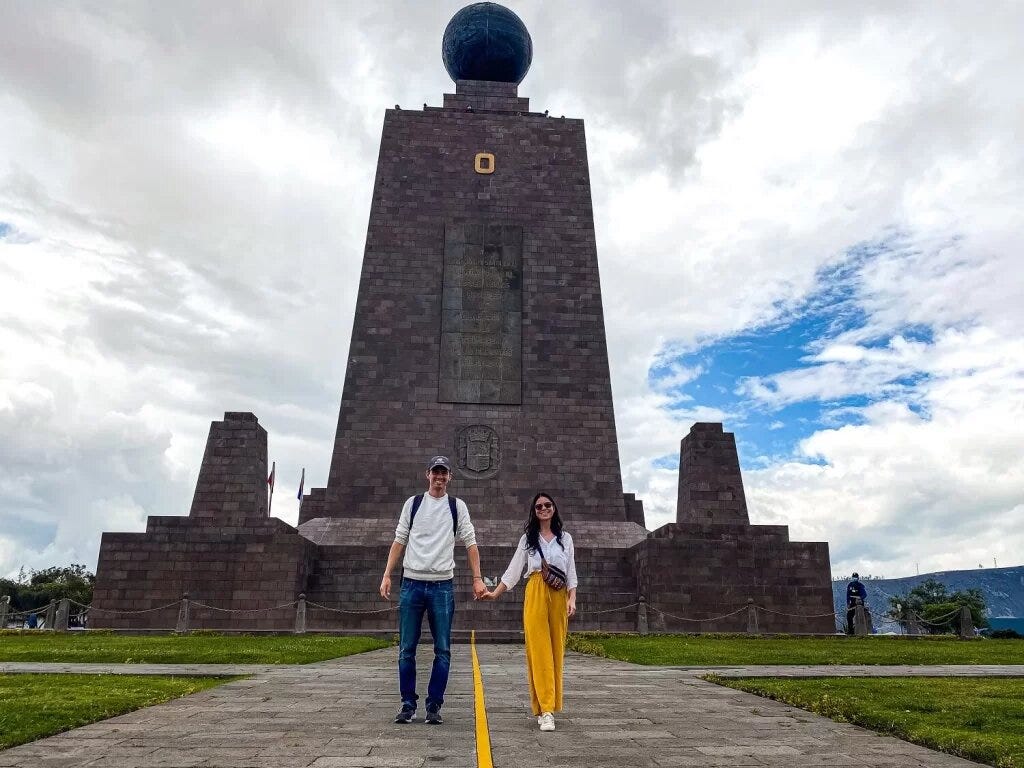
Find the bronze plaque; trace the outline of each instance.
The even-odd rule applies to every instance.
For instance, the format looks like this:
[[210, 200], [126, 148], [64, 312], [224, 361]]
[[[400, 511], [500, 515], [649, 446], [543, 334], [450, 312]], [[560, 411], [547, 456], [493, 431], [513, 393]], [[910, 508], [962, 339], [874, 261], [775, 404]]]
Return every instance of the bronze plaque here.
[[522, 344], [522, 226], [473, 223], [445, 226], [445, 239], [438, 402], [493, 404], [521, 404]]

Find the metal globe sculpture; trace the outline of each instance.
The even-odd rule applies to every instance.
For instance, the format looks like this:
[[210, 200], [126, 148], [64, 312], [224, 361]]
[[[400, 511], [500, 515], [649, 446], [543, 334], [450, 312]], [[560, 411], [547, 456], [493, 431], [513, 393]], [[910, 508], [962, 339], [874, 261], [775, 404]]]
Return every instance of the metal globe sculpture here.
[[532, 40], [526, 27], [517, 15], [507, 8], [493, 2], [478, 2], [463, 8], [454, 15], [445, 29], [442, 42], [442, 56], [446, 70], [453, 80], [479, 80], [520, 83], [526, 75], [532, 62]]

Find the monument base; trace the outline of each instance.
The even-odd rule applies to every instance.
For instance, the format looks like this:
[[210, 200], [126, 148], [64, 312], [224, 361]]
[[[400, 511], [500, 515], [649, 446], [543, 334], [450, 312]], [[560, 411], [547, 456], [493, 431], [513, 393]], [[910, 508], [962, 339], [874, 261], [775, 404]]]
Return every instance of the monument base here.
[[[393, 600], [387, 604], [379, 595], [379, 585], [397, 522], [399, 502], [387, 518], [315, 517], [295, 528], [266, 514], [265, 495], [266, 435], [252, 414], [229, 414], [212, 425], [190, 517], [149, 517], [146, 533], [104, 533], [102, 540], [90, 626], [120, 629], [172, 629], [179, 626], [180, 600], [189, 596], [188, 629], [292, 631], [298, 625], [309, 631], [397, 631], [397, 595], [400, 588], [400, 570], [393, 575]], [[580, 589], [573, 631], [747, 632], [751, 627], [749, 605], [757, 606], [756, 631], [776, 633], [833, 633], [834, 627], [827, 543], [791, 543], [786, 526], [749, 525], [744, 503], [727, 513], [714, 507], [725, 496], [742, 499], [742, 486], [731, 436], [718, 425], [697, 425], [683, 442], [683, 475], [690, 506], [702, 504], [711, 511], [682, 510], [690, 519], [663, 526], [653, 533], [644, 528], [642, 502], [630, 497], [625, 502], [630, 521], [575, 520], [569, 503], [563, 520], [575, 543]], [[523, 584], [497, 602], [474, 602], [465, 548], [456, 545], [456, 629], [506, 640], [521, 628]], [[484, 576], [496, 579], [503, 574], [523, 531], [523, 518], [512, 519], [474, 518]], [[304, 594], [304, 621], [298, 621]]]
[[190, 602], [188, 624], [191, 629], [228, 629], [293, 630], [295, 621], [295, 602], [304, 589], [316, 561], [316, 547], [285, 522], [272, 517], [247, 521], [244, 525], [223, 525], [210, 520], [185, 517], [149, 517], [145, 533], [103, 533], [89, 625], [93, 628], [130, 629], [169, 629], [177, 627], [180, 601], [186, 594]]

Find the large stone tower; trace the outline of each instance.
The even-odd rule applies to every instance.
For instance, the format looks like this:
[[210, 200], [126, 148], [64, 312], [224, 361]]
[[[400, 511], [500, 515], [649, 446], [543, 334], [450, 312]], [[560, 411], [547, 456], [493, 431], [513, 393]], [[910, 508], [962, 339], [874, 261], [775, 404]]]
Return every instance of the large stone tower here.
[[[831, 611], [827, 545], [790, 543], [784, 526], [750, 526], [734, 440], [720, 425], [696, 425], [681, 445], [678, 521], [651, 534], [645, 527], [642, 502], [623, 492], [613, 410], [584, 127], [582, 121], [535, 112], [517, 90], [533, 56], [529, 34], [516, 15], [493, 3], [477, 3], [457, 13], [443, 36], [444, 61], [457, 86], [438, 106], [386, 110], [346, 373], [327, 486], [311, 490], [302, 501], [298, 530], [263, 514], [257, 490], [266, 468], [266, 437], [251, 414], [230, 414], [213, 426], [190, 518], [151, 518], [147, 534], [105, 534], [98, 571], [97, 601], [101, 608], [156, 608], [184, 591], [207, 605], [248, 610], [245, 614], [208, 613], [205, 625], [289, 627], [288, 611], [258, 614], [304, 591], [309, 601], [310, 627], [390, 630], [396, 621], [376, 592], [402, 502], [425, 487], [424, 461], [434, 454], [450, 455], [458, 468], [449, 491], [467, 501], [477, 529], [484, 573], [501, 573], [521, 532], [527, 503], [538, 489], [553, 495], [577, 544], [580, 596], [579, 629], [634, 630], [639, 627], [724, 631], [745, 629], [748, 599], [769, 609], [760, 626], [781, 631], [831, 631], [830, 619], [794, 617]], [[461, 628], [518, 630], [520, 593], [497, 604], [472, 603], [466, 568], [458, 569]], [[99, 619], [109, 625], [159, 626], [174, 622], [156, 611], [129, 619]]]
[[612, 401], [583, 121], [530, 112], [529, 100], [518, 96], [515, 82], [459, 81], [440, 107], [386, 110], [347, 369], [328, 483], [303, 503], [300, 524], [318, 517], [393, 518], [422, 474], [423, 460], [435, 453], [450, 455], [457, 466], [455, 492], [468, 502], [476, 519], [519, 517], [532, 494], [542, 488], [571, 502], [573, 514], [588, 520], [626, 521]]

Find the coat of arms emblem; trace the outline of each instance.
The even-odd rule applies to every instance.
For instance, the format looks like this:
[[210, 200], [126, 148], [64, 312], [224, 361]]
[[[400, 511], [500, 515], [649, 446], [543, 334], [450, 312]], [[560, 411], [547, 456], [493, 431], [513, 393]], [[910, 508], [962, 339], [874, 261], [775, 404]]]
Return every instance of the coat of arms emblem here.
[[457, 452], [459, 469], [469, 476], [485, 476], [494, 474], [498, 470], [499, 458], [499, 442], [497, 433], [491, 427], [484, 425], [472, 425], [462, 428], [457, 434]]

